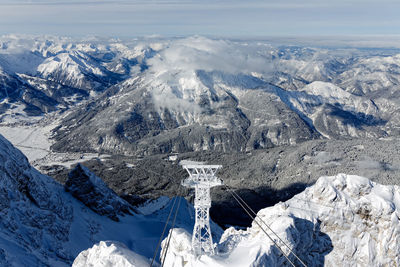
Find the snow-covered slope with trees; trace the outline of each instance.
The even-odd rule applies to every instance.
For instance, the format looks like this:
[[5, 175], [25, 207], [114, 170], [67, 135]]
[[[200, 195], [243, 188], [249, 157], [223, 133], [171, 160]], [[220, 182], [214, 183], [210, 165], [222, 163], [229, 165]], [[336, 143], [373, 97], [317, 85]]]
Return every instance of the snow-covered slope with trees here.
[[[247, 151], [262, 148], [300, 143], [309, 140], [325, 138], [333, 139], [383, 137], [397, 134], [399, 124], [397, 98], [394, 94], [382, 96], [369, 91], [364, 94], [358, 94], [346, 87], [347, 83], [339, 79], [341, 73], [353, 68], [359, 61], [377, 56], [364, 51], [325, 50], [320, 48], [274, 47], [264, 43], [215, 40], [199, 37], [190, 37], [185, 39], [157, 40], [147, 46], [152, 48], [151, 53], [144, 53], [145, 59], [140, 68], [132, 68], [130, 77], [110, 88], [99, 98], [75, 110], [64, 119], [63, 128], [56, 132], [54, 149], [66, 151], [82, 150], [107, 152], [114, 151], [125, 154], [151, 154], [196, 151]], [[373, 83], [378, 88], [380, 83], [365, 76], [365, 83]], [[382, 64], [388, 60], [387, 56], [382, 55]], [[366, 66], [364, 72], [369, 72], [370, 68]]]

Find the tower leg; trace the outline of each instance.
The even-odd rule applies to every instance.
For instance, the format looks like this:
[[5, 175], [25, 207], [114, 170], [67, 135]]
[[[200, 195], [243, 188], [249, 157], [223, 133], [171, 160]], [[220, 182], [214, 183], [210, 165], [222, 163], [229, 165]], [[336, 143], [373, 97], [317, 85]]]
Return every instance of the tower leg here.
[[193, 232], [192, 241], [192, 245], [193, 251], [196, 256], [200, 255], [204, 253], [210, 255], [214, 255], [214, 248], [212, 238], [209, 221], [209, 207], [196, 207], [195, 212], [196, 210], [195, 224]]

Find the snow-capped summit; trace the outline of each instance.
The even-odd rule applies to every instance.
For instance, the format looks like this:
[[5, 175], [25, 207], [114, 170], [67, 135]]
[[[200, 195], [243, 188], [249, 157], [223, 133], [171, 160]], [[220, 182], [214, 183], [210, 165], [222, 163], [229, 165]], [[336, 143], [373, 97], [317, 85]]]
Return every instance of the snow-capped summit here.
[[95, 89], [101, 85], [99, 81], [103, 75], [105, 77], [104, 68], [102, 71], [100, 63], [93, 60], [87, 55], [81, 52], [75, 51], [68, 53], [61, 53], [49, 58], [45, 59], [37, 68], [39, 76], [71, 87], [89, 90]]

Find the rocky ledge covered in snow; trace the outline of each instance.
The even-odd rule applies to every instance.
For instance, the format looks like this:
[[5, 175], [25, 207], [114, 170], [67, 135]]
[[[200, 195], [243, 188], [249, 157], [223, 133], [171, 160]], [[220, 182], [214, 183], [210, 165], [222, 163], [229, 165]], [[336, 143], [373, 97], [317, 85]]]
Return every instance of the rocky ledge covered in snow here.
[[[316, 183], [290, 200], [259, 211], [258, 216], [269, 225], [274, 232], [293, 250], [307, 266], [400, 266], [400, 188], [396, 186], [387, 186], [374, 183], [367, 179], [359, 176], [340, 174], [332, 177], [321, 177]], [[218, 255], [210, 257], [206, 256], [194, 257], [190, 250], [191, 236], [185, 229], [174, 229], [164, 266], [183, 266], [188, 267], [197, 266], [291, 266], [275, 245], [268, 238], [257, 223], [253, 222], [252, 226], [245, 230], [237, 230], [230, 228], [226, 230], [217, 246]], [[297, 267], [300, 263], [271, 231], [264, 227], [268, 234], [270, 234]], [[82, 252], [89, 256], [100, 248], [95, 246], [87, 252]], [[109, 253], [105, 250], [104, 255], [110, 257]], [[166, 243], [164, 239], [163, 250]], [[104, 254], [96, 252], [99, 256]]]

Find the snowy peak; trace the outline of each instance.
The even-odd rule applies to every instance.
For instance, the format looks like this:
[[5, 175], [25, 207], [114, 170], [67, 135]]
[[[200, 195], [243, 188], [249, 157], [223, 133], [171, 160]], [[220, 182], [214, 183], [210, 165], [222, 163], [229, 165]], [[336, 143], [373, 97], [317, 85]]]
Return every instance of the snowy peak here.
[[329, 99], [339, 99], [352, 98], [352, 95], [339, 87], [331, 83], [319, 81], [314, 81], [303, 88], [300, 90], [310, 94], [320, 96]]
[[115, 221], [119, 221], [119, 216], [123, 216], [127, 214], [132, 215], [133, 209], [127, 202], [122, 199], [114, 192], [98, 177], [81, 164], [79, 164], [69, 173], [67, 182], [65, 184], [65, 191], [70, 192], [75, 197], [96, 213], [106, 216]]
[[43, 63], [39, 65], [37, 69], [41, 77], [57, 81], [65, 85], [78, 88], [89, 90], [93, 88], [96, 89], [100, 84], [90, 80], [90, 76], [96, 77], [99, 76], [105, 76], [99, 65], [81, 52], [74, 51], [69, 53], [60, 53], [55, 56], [47, 58]]

